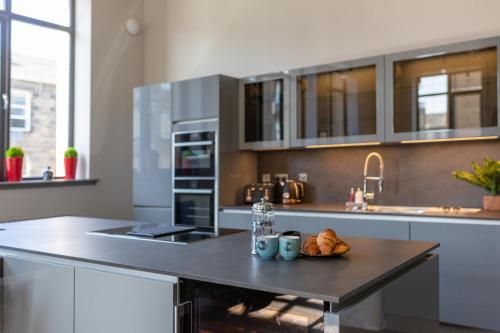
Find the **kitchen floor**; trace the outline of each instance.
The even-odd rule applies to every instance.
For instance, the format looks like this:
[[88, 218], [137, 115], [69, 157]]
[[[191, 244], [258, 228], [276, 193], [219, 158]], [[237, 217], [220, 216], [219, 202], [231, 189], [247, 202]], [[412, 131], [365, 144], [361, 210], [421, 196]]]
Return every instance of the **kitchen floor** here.
[[441, 333], [500, 333], [500, 332], [496, 331], [484, 330], [459, 326], [449, 325], [445, 324], [441, 324]]

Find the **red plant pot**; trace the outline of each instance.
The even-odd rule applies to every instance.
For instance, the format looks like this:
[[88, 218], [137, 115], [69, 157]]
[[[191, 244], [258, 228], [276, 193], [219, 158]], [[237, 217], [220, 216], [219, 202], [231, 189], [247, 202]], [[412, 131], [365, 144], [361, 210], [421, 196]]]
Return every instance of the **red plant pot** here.
[[77, 158], [64, 158], [65, 172], [65, 179], [74, 179], [76, 178]]
[[23, 178], [22, 177], [23, 157], [9, 157], [5, 159], [6, 164], [7, 178], [8, 181], [19, 181]]

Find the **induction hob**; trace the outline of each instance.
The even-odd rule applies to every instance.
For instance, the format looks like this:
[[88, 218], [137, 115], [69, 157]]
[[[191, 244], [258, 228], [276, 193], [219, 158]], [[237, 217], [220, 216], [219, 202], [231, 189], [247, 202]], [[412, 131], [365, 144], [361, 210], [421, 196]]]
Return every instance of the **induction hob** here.
[[[142, 228], [150, 228], [155, 226], [155, 224], [145, 223], [142, 223], [129, 226], [86, 232], [89, 235], [104, 236], [128, 239], [159, 242], [168, 242], [181, 244], [185, 244], [217, 237], [214, 233], [198, 229], [190, 231], [178, 232], [163, 236], [157, 237], [146, 237], [129, 234], [133, 231], [136, 231]], [[239, 232], [242, 230], [220, 229], [219, 234], [220, 236], [233, 233]]]

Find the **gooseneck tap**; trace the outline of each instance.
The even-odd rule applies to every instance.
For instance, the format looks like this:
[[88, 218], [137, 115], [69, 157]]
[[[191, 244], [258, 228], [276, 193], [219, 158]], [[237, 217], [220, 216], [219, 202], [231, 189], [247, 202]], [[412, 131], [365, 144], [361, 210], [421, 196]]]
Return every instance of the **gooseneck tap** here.
[[[378, 191], [380, 194], [383, 190], [383, 179], [384, 161], [381, 155], [376, 152], [372, 152], [366, 157], [364, 165], [363, 180], [363, 205], [362, 210], [366, 210], [368, 206], [368, 200], [373, 200], [375, 196], [375, 192], [368, 192], [367, 188], [368, 186], [368, 181], [378, 181]], [[370, 160], [374, 157], [378, 158], [379, 162], [379, 176], [368, 176], [368, 168]]]

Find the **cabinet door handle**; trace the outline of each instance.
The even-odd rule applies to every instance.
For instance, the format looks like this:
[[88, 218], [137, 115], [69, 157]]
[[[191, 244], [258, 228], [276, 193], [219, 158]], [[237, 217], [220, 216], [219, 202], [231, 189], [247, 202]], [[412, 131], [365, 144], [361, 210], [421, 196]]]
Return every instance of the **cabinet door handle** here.
[[215, 191], [212, 189], [175, 189], [172, 191], [176, 194], [211, 194]]
[[214, 141], [211, 141], [208, 140], [204, 141], [188, 142], [184, 142], [174, 143], [175, 148], [176, 147], [181, 147], [200, 146], [210, 146], [214, 144]]
[[192, 301], [187, 301], [174, 306], [174, 333], [192, 333], [193, 323], [193, 312]]

